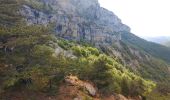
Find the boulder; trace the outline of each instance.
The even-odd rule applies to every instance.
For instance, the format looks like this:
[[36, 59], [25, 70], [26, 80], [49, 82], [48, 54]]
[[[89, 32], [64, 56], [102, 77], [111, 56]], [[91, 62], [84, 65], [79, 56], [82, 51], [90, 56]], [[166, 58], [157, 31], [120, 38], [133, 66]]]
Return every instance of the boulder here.
[[91, 83], [79, 80], [76, 76], [71, 76], [73, 75], [65, 77], [65, 82], [71, 85], [77, 86], [82, 88], [86, 88], [85, 89], [89, 94], [90, 95], [94, 97], [95, 95], [96, 97], [97, 91], [97, 90]]

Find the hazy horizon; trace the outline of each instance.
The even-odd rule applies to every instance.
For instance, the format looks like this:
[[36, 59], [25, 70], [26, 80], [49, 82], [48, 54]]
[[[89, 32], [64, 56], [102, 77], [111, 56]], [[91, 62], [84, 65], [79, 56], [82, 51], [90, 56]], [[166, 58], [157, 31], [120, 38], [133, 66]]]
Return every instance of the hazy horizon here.
[[170, 15], [169, 11], [170, 7], [170, 1], [168, 0], [99, 0], [101, 6], [109, 10], [114, 12], [122, 21], [123, 23], [127, 25], [131, 28], [131, 32], [141, 37], [153, 37], [166, 36], [170, 36]]

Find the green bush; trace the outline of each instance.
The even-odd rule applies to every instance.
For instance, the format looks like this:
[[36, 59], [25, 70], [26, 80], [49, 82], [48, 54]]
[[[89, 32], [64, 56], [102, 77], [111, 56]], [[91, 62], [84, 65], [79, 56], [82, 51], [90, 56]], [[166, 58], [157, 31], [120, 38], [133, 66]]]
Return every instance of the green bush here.
[[[18, 86], [22, 86], [24, 88], [36, 91], [44, 91], [49, 92], [55, 90], [62, 80], [64, 80], [64, 77], [71, 74], [79, 77], [83, 80], [88, 80], [92, 81], [96, 85], [100, 92], [107, 94], [120, 93], [129, 96], [143, 95], [144, 96], [151, 91], [154, 86], [152, 82], [145, 80], [129, 71], [122, 65], [113, 58], [104, 54], [100, 53], [99, 49], [89, 46], [83, 46], [79, 44], [72, 42], [66, 41], [62, 39], [57, 38], [54, 36], [46, 33], [46, 28], [45, 30], [38, 26], [30, 26], [26, 27], [14, 27], [10, 29], [4, 28], [1, 35], [6, 42], [8, 43], [4, 44], [9, 48], [14, 46], [13, 50], [9, 52], [5, 52], [1, 49], [0, 56], [1, 54], [0, 61], [12, 66], [5, 70], [1, 70], [3, 77], [3, 83], [2, 88], [9, 88]], [[56, 45], [58, 45], [67, 51], [68, 50], [72, 50], [74, 55], [78, 58], [73, 59], [66, 57], [63, 55], [55, 55], [55, 49]], [[13, 41], [8, 41], [12, 37], [12, 39], [14, 35]]]
[[82, 57], [87, 57], [91, 55], [95, 55], [98, 56], [99, 54], [99, 50], [95, 48], [82, 46], [73, 46], [72, 49], [75, 55], [80, 57], [84, 56]]
[[14, 25], [19, 22], [21, 21], [22, 17], [17, 13], [15, 13], [19, 10], [20, 6], [20, 3], [19, 5], [18, 0], [1, 0], [0, 3], [0, 26], [9, 26]]
[[57, 40], [59, 41], [57, 42], [60, 47], [66, 50], [68, 50], [74, 45], [72, 43], [66, 40], [60, 39], [61, 40]]

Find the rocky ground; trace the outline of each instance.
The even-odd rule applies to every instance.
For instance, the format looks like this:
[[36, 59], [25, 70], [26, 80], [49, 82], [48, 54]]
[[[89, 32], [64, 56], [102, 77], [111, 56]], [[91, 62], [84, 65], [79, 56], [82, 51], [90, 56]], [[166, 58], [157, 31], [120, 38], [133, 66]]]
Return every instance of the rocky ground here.
[[3, 98], [0, 98], [2, 100], [142, 100], [142, 98], [140, 96], [135, 98], [126, 97], [120, 94], [115, 94], [111, 95], [103, 96], [99, 93], [97, 89], [94, 85], [93, 83], [87, 81], [83, 81], [79, 79], [75, 76], [67, 76], [64, 81], [59, 87], [59, 90], [56, 96], [54, 94], [53, 96], [45, 94], [46, 93], [35, 92], [22, 89], [15, 91], [15, 93], [11, 91], [9, 93], [9, 91], [3, 94], [4, 95]]

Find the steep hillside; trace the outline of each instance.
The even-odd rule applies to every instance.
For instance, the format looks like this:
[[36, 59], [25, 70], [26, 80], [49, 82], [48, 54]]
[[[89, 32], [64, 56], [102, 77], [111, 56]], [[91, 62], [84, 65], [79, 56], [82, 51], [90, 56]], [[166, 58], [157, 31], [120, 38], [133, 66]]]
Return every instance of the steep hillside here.
[[4, 26], [14, 25], [15, 23], [20, 21], [21, 19], [21, 14], [20, 16], [18, 12], [15, 12], [20, 9], [21, 5], [19, 4], [17, 0], [1, 0], [0, 3], [0, 25], [1, 27]]
[[169, 40], [170, 42], [170, 37], [168, 36], [161, 36], [159, 37], [149, 37], [147, 38], [148, 37], [144, 38], [148, 40], [149, 41], [150, 41], [161, 44], [165, 46], [170, 47], [169, 43], [170, 44]]
[[[116, 37], [116, 33], [120, 31], [125, 31], [129, 32], [130, 28], [127, 26], [121, 23], [121, 20], [115, 15], [111, 12], [103, 8], [101, 8], [97, 0], [63, 0], [40, 0], [35, 2], [35, 0], [27, 0], [27, 5], [24, 5], [20, 11], [22, 15], [26, 17], [26, 20], [28, 24], [39, 24], [46, 25], [50, 23], [54, 23], [55, 25], [55, 29], [56, 35], [70, 40], [84, 41], [92, 43], [106, 42], [111, 42], [116, 39], [119, 39]], [[52, 10], [48, 11], [47, 11], [43, 9], [48, 9], [50, 8]]]
[[138, 37], [130, 33], [123, 33], [122, 36], [122, 40], [129, 44], [130, 44], [138, 48], [139, 49], [143, 50], [148, 53], [155, 57], [159, 58], [167, 62], [168, 64], [170, 61], [170, 56], [169, 58], [170, 52], [170, 48], [168, 48], [166, 47], [155, 43], [149, 42]]
[[[125, 68], [125, 66], [121, 65], [116, 59], [101, 52], [96, 48], [90, 46], [78, 44], [70, 41], [68, 41], [58, 38], [51, 34], [48, 34], [44, 27], [34, 26], [27, 26], [23, 27], [22, 26], [18, 27], [13, 27], [10, 31], [6, 30], [2, 35], [1, 33], [1, 38], [3, 38], [3, 43], [0, 52], [0, 87], [1, 92], [0, 93], [2, 99], [4, 99], [8, 93], [14, 93], [21, 90], [25, 92], [32, 91], [32, 92], [37, 91], [37, 93], [57, 94], [58, 86], [61, 85], [65, 77], [69, 75], [75, 75], [79, 77], [83, 80], [87, 80], [93, 83], [99, 91], [99, 96], [93, 95], [90, 97], [96, 97], [100, 98], [100, 95], [112, 95], [112, 93], [120, 93], [128, 97], [128, 96], [132, 97], [139, 96], [145, 96], [156, 86], [153, 82], [146, 80], [139, 76], [134, 74]], [[8, 99], [12, 100], [12, 96]], [[18, 94], [12, 94], [15, 96]]]
[[[101, 8], [97, 0], [1, 0], [0, 3], [0, 26], [0, 96], [3, 100], [7, 98], [13, 100], [12, 95], [16, 96], [21, 95], [16, 91], [23, 91], [23, 96], [30, 97], [28, 95], [36, 92], [39, 96], [52, 98], [53, 96], [60, 95], [56, 93], [62, 93], [61, 89], [63, 89], [65, 82], [65, 77], [72, 75], [76, 76], [82, 80], [91, 84], [98, 90], [98, 94], [94, 95], [89, 95], [87, 90], [83, 88], [75, 86], [74, 89], [85, 96], [82, 98], [103, 98], [103, 96], [109, 96], [121, 94], [127, 97], [134, 97], [147, 98], [145, 97], [152, 98], [148, 95], [150, 93], [157, 83], [157, 87], [152, 95], [158, 96], [162, 93], [161, 95], [169, 95], [170, 91], [169, 86], [170, 79], [169, 62], [170, 49], [160, 45], [146, 41], [130, 33], [130, 28], [122, 23], [120, 19], [113, 13], [103, 8]], [[73, 99], [79, 95], [75, 95], [67, 94], [71, 95], [70, 99]], [[36, 100], [36, 94], [31, 98]], [[71, 89], [66, 87], [69, 91]]]
[[168, 41], [164, 43], [165, 46], [170, 47], [170, 42]]
[[[157, 78], [161, 80], [161, 79], [156, 76], [155, 77], [155, 72], [159, 72], [159, 69], [163, 69], [163, 74], [164, 72], [167, 78], [168, 76], [168, 68], [166, 64], [162, 62], [157, 63], [159, 59], [155, 60], [155, 58], [154, 57], [159, 58], [169, 63], [170, 59], [168, 55], [170, 54], [170, 50], [168, 48], [152, 43], [144, 41], [144, 42], [139, 38], [129, 34], [130, 32], [130, 28], [122, 23], [120, 19], [113, 13], [103, 8], [101, 8], [97, 0], [83, 0], [48, 0], [40, 0], [35, 2], [34, 0], [27, 0], [26, 5], [24, 5], [20, 11], [20, 13], [27, 19], [25, 19], [28, 25], [35, 24], [46, 25], [50, 23], [54, 23], [54, 33], [58, 36], [68, 40], [71, 40], [81, 42], [87, 42], [94, 45], [99, 48], [103, 46], [106, 48], [113, 45], [114, 44], [124, 48], [128, 46], [128, 50], [124, 50], [121, 48], [118, 52], [120, 59], [122, 59], [127, 66], [133, 66], [132, 70], [139, 72], [144, 69], [144, 67], [142, 68], [138, 66], [145, 65], [145, 67], [152, 66], [153, 66], [153, 68], [149, 70], [150, 75], [146, 75], [147, 77], [151, 76]], [[143, 58], [144, 59], [135, 60], [135, 59], [132, 52], [130, 56], [127, 52], [131, 50], [133, 53], [133, 48], [132, 48], [127, 45], [134, 45], [138, 47], [141, 45], [143, 47], [136, 50], [135, 51], [140, 53], [142, 55], [135, 55], [135, 56], [139, 58]], [[133, 40], [132, 42], [126, 41], [126, 37], [128, 39], [137, 40], [134, 42]], [[113, 56], [118, 56], [116, 51], [116, 53], [112, 52]], [[111, 49], [115, 50], [118, 48], [111, 47]], [[137, 45], [134, 44], [136, 41], [139, 42]], [[152, 63], [148, 60], [152, 58]], [[120, 41], [125, 41], [125, 43], [121, 43]], [[147, 53], [143, 53], [144, 50]], [[158, 71], [152, 71], [156, 69]], [[50, 8], [52, 10], [47, 10]], [[139, 43], [143, 43], [144, 44], [139, 44]], [[160, 77], [164, 78], [164, 76]]]
[[168, 36], [159, 36], [155, 37], [143, 37], [147, 40], [150, 41], [161, 44], [166, 42], [169, 41], [170, 41], [170, 37]]

